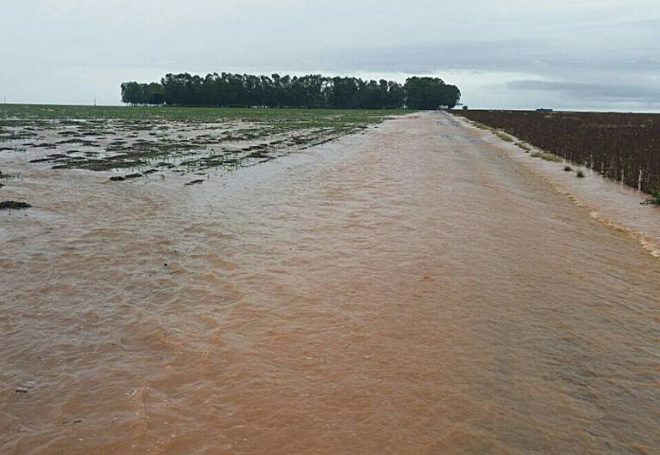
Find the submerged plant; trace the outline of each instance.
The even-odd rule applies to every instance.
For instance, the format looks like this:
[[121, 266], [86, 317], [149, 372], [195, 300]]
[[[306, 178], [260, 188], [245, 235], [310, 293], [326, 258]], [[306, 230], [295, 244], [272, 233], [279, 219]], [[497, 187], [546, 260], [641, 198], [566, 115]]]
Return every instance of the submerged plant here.
[[525, 143], [521, 141], [519, 142], [517, 142], [516, 145], [527, 153], [528, 153], [531, 151], [531, 147]]
[[647, 202], [655, 205], [660, 206], [660, 185], [656, 184], [651, 190], [651, 195], [652, 197]]
[[31, 207], [31, 205], [27, 203], [8, 200], [9, 201], [4, 201], [0, 202], [0, 210], [22, 209], [26, 209]]
[[495, 133], [497, 136], [497, 137], [506, 142], [514, 142], [514, 140], [512, 137], [505, 133], [500, 131], [498, 131]]
[[[172, 107], [162, 109], [139, 107], [30, 106], [11, 105], [4, 114], [17, 118], [0, 118], [0, 152], [6, 147], [1, 138], [10, 131], [16, 130], [20, 133], [32, 129], [39, 132], [37, 141], [17, 143], [44, 153], [30, 158], [31, 163], [59, 170], [76, 169], [99, 172], [124, 171], [129, 175], [109, 175], [112, 181], [131, 179], [133, 174], [147, 175], [161, 171], [192, 173], [212, 168], [234, 171], [242, 167], [252, 166], [347, 135], [410, 111], [406, 110], [283, 109], [194, 108]], [[41, 134], [47, 128], [56, 130], [54, 135]], [[16, 151], [18, 144], [13, 143], [6, 146]], [[0, 179], [15, 177], [0, 173]], [[56, 141], [45, 141], [56, 136]], [[48, 153], [54, 148], [57, 153]]]
[[563, 160], [559, 157], [553, 154], [545, 152], [536, 152], [532, 154], [529, 156], [536, 158], [540, 158], [547, 161], [554, 162], [559, 162]]

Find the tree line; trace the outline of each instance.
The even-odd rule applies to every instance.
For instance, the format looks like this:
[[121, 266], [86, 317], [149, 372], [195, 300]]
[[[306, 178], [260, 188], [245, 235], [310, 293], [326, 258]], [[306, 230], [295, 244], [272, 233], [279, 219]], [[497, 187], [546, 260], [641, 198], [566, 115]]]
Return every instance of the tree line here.
[[147, 83], [127, 82], [121, 84], [122, 102], [133, 105], [157, 105], [227, 107], [274, 107], [357, 109], [390, 109], [407, 107], [415, 109], [435, 109], [442, 106], [453, 108], [458, 104], [461, 95], [457, 86], [446, 84], [441, 78], [421, 77], [410, 77], [404, 85], [394, 81], [380, 80], [364, 80], [353, 77], [328, 77], [320, 75], [292, 76], [275, 74], [271, 76], [224, 73], [213, 73], [203, 77], [186, 73], [168, 74], [158, 82]]

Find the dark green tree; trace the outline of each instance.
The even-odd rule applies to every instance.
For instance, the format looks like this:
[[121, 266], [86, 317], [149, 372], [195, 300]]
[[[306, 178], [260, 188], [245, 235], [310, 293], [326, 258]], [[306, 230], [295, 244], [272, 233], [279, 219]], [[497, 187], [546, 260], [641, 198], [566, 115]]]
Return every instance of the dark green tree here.
[[176, 74], [169, 73], [158, 83], [142, 84], [135, 82], [126, 82], [121, 85], [122, 102], [132, 104], [145, 105], [216, 106], [239, 107], [264, 106], [270, 107], [345, 108], [394, 109], [406, 106], [417, 109], [435, 109], [445, 106], [453, 109], [460, 99], [460, 92], [456, 86], [445, 84], [440, 78], [420, 77], [409, 78], [405, 85], [385, 80], [376, 81], [350, 77], [337, 77], [329, 78], [318, 74], [292, 77], [285, 75], [258, 76], [249, 74], [213, 73], [203, 77], [186, 73]]
[[445, 84], [443, 80], [439, 78], [425, 77], [413, 77], [406, 80], [405, 88], [407, 99], [406, 103], [409, 108], [429, 110], [427, 109], [437, 109], [443, 107], [454, 108], [460, 99], [460, 92], [456, 86]]

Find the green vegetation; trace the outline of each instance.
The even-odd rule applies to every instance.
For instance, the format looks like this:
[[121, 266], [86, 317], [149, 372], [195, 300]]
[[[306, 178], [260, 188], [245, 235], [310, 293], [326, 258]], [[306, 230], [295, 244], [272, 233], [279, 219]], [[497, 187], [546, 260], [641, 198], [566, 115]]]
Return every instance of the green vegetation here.
[[484, 124], [477, 122], [472, 122], [475, 127], [483, 130], [492, 131], [492, 128]]
[[438, 78], [424, 77], [412, 77], [407, 80], [404, 88], [406, 96], [406, 105], [412, 108], [419, 109], [436, 109], [440, 106], [445, 106], [448, 108], [454, 108], [460, 100], [461, 94], [457, 86], [445, 84], [443, 80]]
[[138, 105], [161, 105], [165, 103], [164, 89], [162, 84], [156, 83], [143, 84], [135, 82], [121, 83], [121, 96], [123, 102]]
[[650, 200], [651, 203], [660, 206], [660, 185], [656, 185], [651, 191], [651, 195], [652, 197]]
[[263, 109], [165, 107], [102, 107], [80, 106], [0, 105], [0, 153], [25, 151], [27, 160], [34, 165], [48, 165], [55, 169], [83, 169], [93, 171], [121, 171], [123, 175], [112, 175], [112, 181], [119, 181], [148, 176], [154, 173], [195, 174], [215, 168], [230, 170], [262, 163], [292, 152], [333, 140], [344, 135], [357, 132], [393, 116], [413, 112], [409, 110]]
[[565, 166], [564, 169], [565, 172], [571, 172], [573, 170], [571, 166]]
[[540, 158], [547, 161], [554, 162], [561, 162], [562, 160], [563, 159], [558, 156], [550, 153], [544, 152], [536, 152], [529, 155], [532, 157], [536, 158]]
[[580, 178], [584, 178], [585, 176], [584, 172], [580, 170], [578, 172], [577, 170], [576, 177]]
[[[240, 120], [250, 122], [275, 123], [297, 126], [303, 125], [316, 127], [331, 126], [353, 126], [377, 123], [390, 116], [414, 112], [408, 109], [380, 110], [292, 109], [219, 108], [189, 107], [169, 107], [165, 108], [153, 107], [95, 106], [31, 105], [19, 104], [0, 105], [0, 128], [20, 123], [24, 120], [60, 120], [64, 125], [68, 122], [74, 126], [78, 120], [98, 120], [178, 121], [194, 123]], [[37, 126], [49, 126], [46, 122]]]
[[14, 201], [8, 200], [10, 201], [4, 201], [0, 202], [0, 210], [9, 210], [26, 209], [31, 207], [31, 205], [27, 203]]
[[495, 132], [495, 133], [497, 137], [506, 142], [514, 142], [514, 139], [510, 136], [505, 133], [498, 131]]
[[452, 108], [459, 102], [461, 94], [457, 86], [445, 84], [442, 79], [426, 77], [411, 77], [403, 85], [397, 82], [384, 80], [364, 80], [352, 77], [328, 77], [320, 75], [307, 75], [302, 77], [274, 74], [270, 76], [226, 73], [212, 73], [203, 77], [186, 73], [168, 74], [158, 82], [145, 83], [127, 82], [121, 84], [122, 102], [134, 105], [204, 106], [251, 107], [255, 106], [277, 108], [287, 107], [349, 109], [396, 109], [406, 106], [417, 109], [437, 109], [442, 106]]
[[527, 153], [528, 153], [531, 151], [531, 147], [527, 144], [521, 141], [515, 143], [515, 145], [522, 149], [523, 150]]

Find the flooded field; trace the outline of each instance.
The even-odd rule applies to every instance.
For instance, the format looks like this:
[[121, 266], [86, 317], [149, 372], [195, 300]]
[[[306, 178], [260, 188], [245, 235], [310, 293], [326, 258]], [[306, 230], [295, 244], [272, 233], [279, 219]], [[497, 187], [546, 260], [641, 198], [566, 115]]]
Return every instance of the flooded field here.
[[590, 169], [599, 174], [650, 194], [656, 193], [660, 194], [660, 145], [657, 140], [660, 135], [660, 114], [572, 112], [504, 111], [466, 110], [455, 112], [477, 123], [484, 128], [495, 128], [542, 148], [547, 151]]
[[[22, 164], [41, 164], [42, 168], [90, 170], [100, 172], [109, 172], [112, 181], [141, 178], [154, 174], [162, 178], [173, 174], [205, 176], [215, 170], [233, 170], [262, 163], [292, 152], [330, 141], [343, 135], [357, 132], [400, 111], [286, 110], [258, 109], [162, 108], [132, 108], [57, 106], [33, 106], [11, 105], [0, 109], [0, 151], [3, 155], [3, 165]], [[196, 178], [187, 184], [203, 183], [204, 179]]]
[[[549, 169], [537, 169], [515, 154], [512, 146], [443, 113], [412, 114], [383, 122], [350, 121], [356, 133], [306, 149], [337, 131], [302, 144], [286, 142], [308, 135], [310, 127], [212, 146], [217, 154], [283, 140], [273, 159], [250, 166], [205, 168], [204, 163], [187, 168], [176, 154], [154, 159], [106, 149], [114, 141], [129, 149], [139, 141], [206, 141], [205, 135], [230, 134], [249, 120], [229, 119], [226, 130], [190, 127], [168, 118], [168, 129], [138, 127], [128, 119], [102, 123], [93, 140], [107, 145], [101, 155], [86, 156], [83, 144], [56, 143], [80, 136], [87, 126], [60, 124], [45, 130], [38, 125], [3, 125], [3, 135], [36, 134], [11, 138], [10, 149], [0, 153], [0, 168], [6, 176], [0, 200], [28, 201], [31, 209], [0, 211], [0, 452], [11, 454], [116, 454], [469, 453], [656, 453], [660, 447], [658, 406], [660, 261], [640, 245], [635, 226], [651, 226], [644, 237], [654, 243], [658, 208], [645, 205], [628, 231], [593, 217], [594, 208], [575, 203], [568, 181], [559, 192]], [[635, 195], [613, 196], [619, 186], [612, 184], [590, 198], [620, 205], [611, 214], [625, 218], [627, 203], [640, 207]], [[146, 162], [118, 170], [94, 170], [84, 163], [118, 155]], [[109, 181], [138, 172], [141, 178]], [[71, 155], [82, 159], [52, 158], [48, 154]], [[204, 185], [184, 185], [199, 177]], [[55, 143], [55, 150], [33, 144]]]

